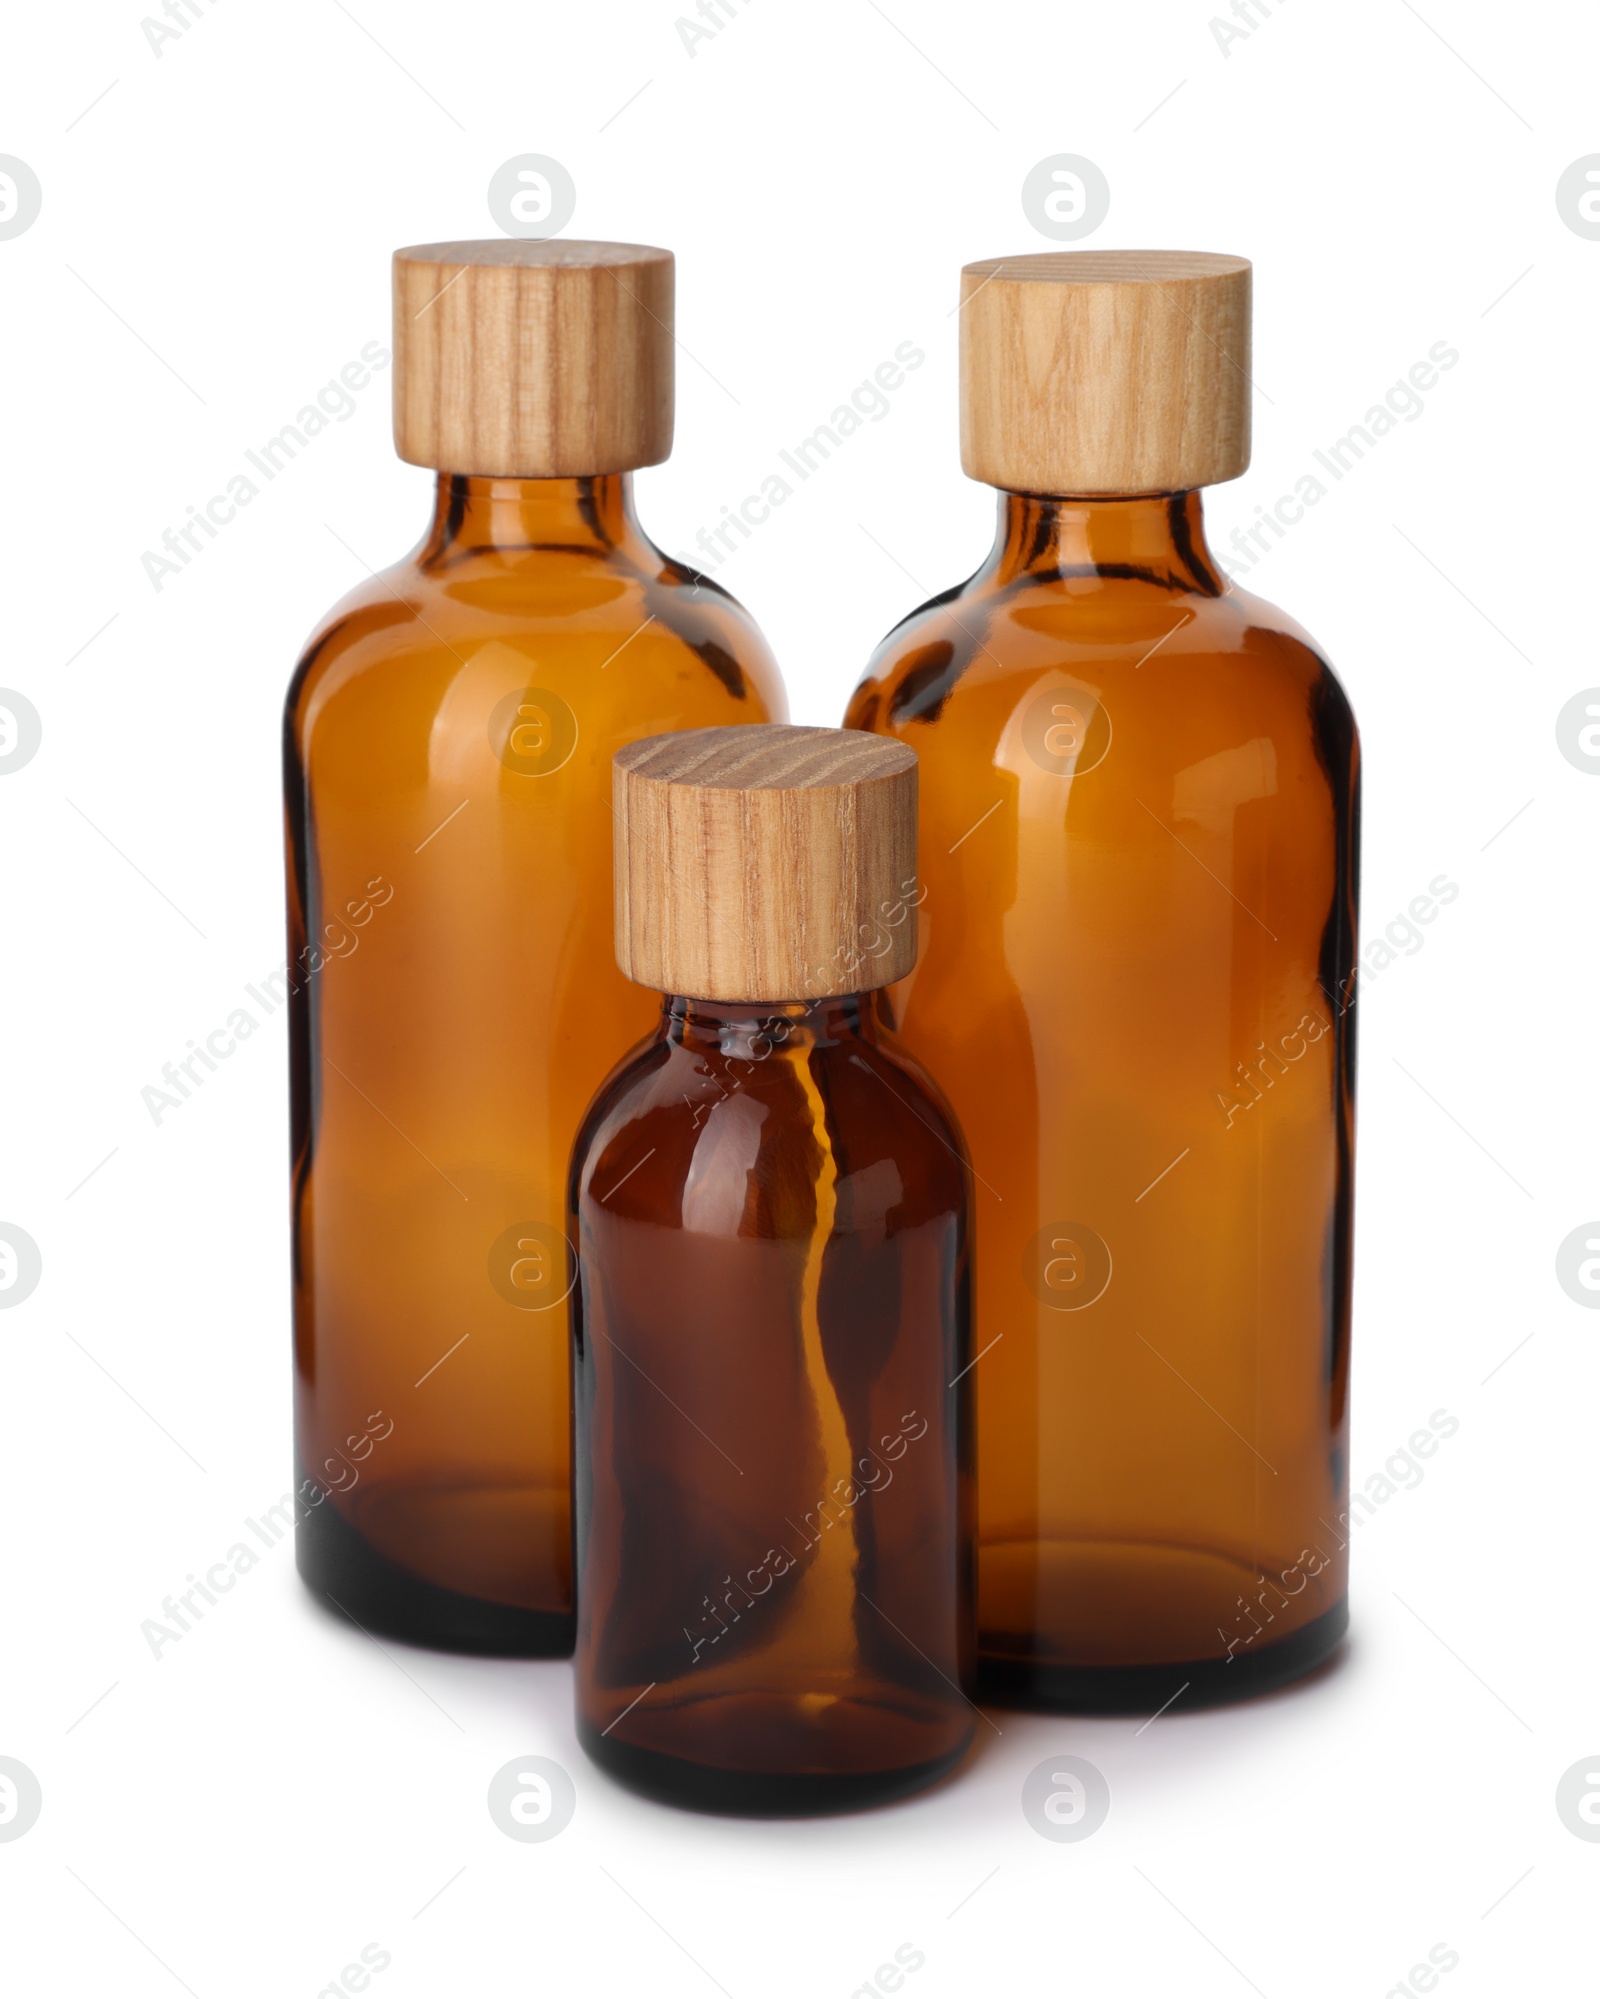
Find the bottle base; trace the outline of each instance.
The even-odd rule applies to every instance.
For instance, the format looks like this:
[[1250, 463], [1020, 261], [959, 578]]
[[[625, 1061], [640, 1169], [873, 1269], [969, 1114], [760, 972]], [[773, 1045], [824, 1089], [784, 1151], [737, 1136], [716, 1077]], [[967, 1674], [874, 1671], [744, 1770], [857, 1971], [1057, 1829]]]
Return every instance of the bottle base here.
[[931, 1787], [956, 1768], [970, 1748], [970, 1734], [954, 1748], [930, 1760], [897, 1769], [842, 1773], [745, 1771], [708, 1766], [608, 1737], [579, 1717], [576, 1730], [581, 1747], [600, 1768], [628, 1788], [659, 1803], [717, 1815], [756, 1818], [797, 1818], [846, 1814], [892, 1803]]
[[307, 1587], [369, 1632], [437, 1650], [492, 1657], [557, 1658], [571, 1656], [575, 1638], [575, 1613], [525, 1608], [459, 1592], [414, 1575], [376, 1549], [338, 1513], [330, 1499], [300, 1517], [296, 1530], [296, 1568]]
[[1095, 1663], [1082, 1666], [1017, 1658], [980, 1650], [977, 1671], [978, 1698], [998, 1706], [1046, 1711], [1108, 1715], [1167, 1713], [1230, 1704], [1281, 1688], [1307, 1676], [1329, 1659], [1349, 1629], [1347, 1596], [1303, 1627], [1256, 1650], [1241, 1651], [1233, 1657], [1125, 1665]]

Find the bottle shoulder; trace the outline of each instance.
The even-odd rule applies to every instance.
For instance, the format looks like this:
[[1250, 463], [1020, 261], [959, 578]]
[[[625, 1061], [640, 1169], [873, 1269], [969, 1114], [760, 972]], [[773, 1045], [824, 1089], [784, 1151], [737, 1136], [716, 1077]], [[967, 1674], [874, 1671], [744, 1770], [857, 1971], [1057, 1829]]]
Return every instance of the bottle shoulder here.
[[1159, 661], [1158, 674], [1168, 688], [1176, 662], [1182, 662], [1184, 683], [1198, 701], [1218, 679], [1248, 678], [1302, 691], [1318, 704], [1349, 712], [1348, 700], [1325, 653], [1298, 621], [1272, 603], [1230, 583], [1217, 593], [1145, 585], [1120, 578], [1024, 576], [1000, 583], [981, 572], [954, 591], [933, 599], [899, 623], [878, 646], [851, 698], [846, 725], [898, 733], [905, 723], [938, 721], [956, 694], [985, 693], [989, 707], [1009, 695], [1020, 701], [1051, 676], [1129, 679]]
[[[285, 705], [291, 731], [303, 738], [340, 694], [363, 680], [435, 696], [440, 706], [488, 648], [496, 648], [504, 679], [539, 679], [570, 699], [579, 687], [616, 707], [633, 701], [649, 718], [682, 706], [691, 713], [686, 723], [785, 720], [788, 708], [774, 656], [753, 617], [724, 590], [646, 545], [625, 551], [541, 550], [511, 561], [490, 551], [470, 551], [451, 561], [424, 560], [419, 551], [361, 582], [336, 603], [314, 629], [291, 678]], [[701, 717], [691, 712], [701, 696], [718, 712]]]
[[657, 1039], [634, 1050], [602, 1085], [581, 1127], [573, 1153], [571, 1196], [576, 1211], [650, 1220], [722, 1233], [778, 1236], [809, 1233], [824, 1154], [817, 1135], [819, 1115], [826, 1135], [838, 1210], [835, 1227], [877, 1227], [912, 1226], [966, 1208], [965, 1145], [947, 1102], [905, 1052], [862, 1035], [805, 1051], [803, 1076], [801, 1050], [759, 1038], [749, 1060]]

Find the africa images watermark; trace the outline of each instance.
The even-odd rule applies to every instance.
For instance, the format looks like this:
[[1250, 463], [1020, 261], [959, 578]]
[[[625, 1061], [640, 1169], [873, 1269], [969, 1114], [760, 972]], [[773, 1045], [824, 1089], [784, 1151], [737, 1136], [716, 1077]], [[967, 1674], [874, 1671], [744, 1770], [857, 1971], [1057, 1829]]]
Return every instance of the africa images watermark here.
[[1232, 22], [1219, 16], [1212, 17], [1207, 26], [1223, 60], [1231, 57], [1233, 43], [1247, 41], [1252, 33], [1272, 17], [1273, 9], [1269, 0], [1232, 0]]
[[[1443, 872], [1430, 880], [1427, 892], [1413, 897], [1405, 910], [1391, 918], [1380, 935], [1367, 941], [1335, 994], [1326, 994], [1335, 1019], [1344, 1017], [1354, 1005], [1357, 997], [1401, 956], [1415, 956], [1427, 941], [1420, 926], [1430, 925], [1460, 893], [1458, 886]], [[1331, 1028], [1332, 1022], [1318, 1013], [1307, 1012], [1286, 1033], [1276, 1036], [1270, 1045], [1264, 1037], [1244, 1060], [1237, 1062], [1225, 1096], [1221, 1089], [1213, 1089], [1213, 1101], [1227, 1128], [1232, 1129], [1236, 1116], [1251, 1109]]]
[[[373, 920], [374, 912], [392, 900], [395, 889], [380, 875], [369, 880], [362, 897], [348, 899], [343, 917], [323, 923], [321, 940], [307, 944], [296, 956], [292, 970], [287, 962], [262, 979], [260, 987], [247, 982], [243, 990], [266, 1019], [334, 960], [351, 956], [361, 941], [355, 933]], [[234, 1007], [224, 1022], [199, 1041], [188, 1039], [188, 1055], [163, 1064], [162, 1085], [148, 1084], [141, 1089], [141, 1099], [157, 1127], [168, 1112], [179, 1108], [205, 1082], [205, 1073], [215, 1073], [262, 1024], [248, 1006]]]
[[723, 505], [721, 520], [699, 530], [695, 539], [699, 555], [680, 550], [677, 559], [691, 570], [708, 576], [720, 568], [752, 533], [864, 425], [883, 421], [891, 411], [890, 397], [927, 359], [923, 350], [908, 339], [898, 343], [891, 359], [882, 363], [853, 389], [848, 400], [835, 407], [828, 419], [791, 449], [779, 449], [777, 457], [796, 482], [792, 485], [783, 470], [773, 469], [760, 482], [760, 491], [747, 494], [735, 507]]
[[[140, 27], [154, 59], [161, 60], [167, 44], [180, 41], [191, 27], [203, 18], [206, 11], [198, 0], [165, 0], [163, 11], [165, 20], [150, 15], [141, 20]], [[214, 5], [216, 0], [209, 0], [209, 4]]]
[[[1426, 1428], [1419, 1428], [1389, 1454], [1382, 1470], [1369, 1475], [1362, 1488], [1350, 1492], [1346, 1508], [1333, 1523], [1318, 1518], [1322, 1536], [1314, 1538], [1274, 1580], [1262, 1571], [1253, 1604], [1240, 1595], [1236, 1600], [1240, 1615], [1234, 1619], [1234, 1633], [1218, 1628], [1218, 1636], [1226, 1646], [1225, 1663], [1231, 1663], [1237, 1648], [1247, 1648], [1266, 1628], [1255, 1616], [1259, 1610], [1268, 1624], [1348, 1547], [1347, 1536], [1362, 1525], [1401, 1490], [1415, 1489], [1425, 1478], [1422, 1462], [1435, 1456], [1441, 1444], [1459, 1433], [1459, 1419], [1442, 1407], [1430, 1413]], [[1330, 1555], [1323, 1540], [1334, 1543], [1334, 1552]], [[1279, 1599], [1275, 1607], [1267, 1602], [1270, 1594]]]
[[674, 28], [688, 58], [692, 60], [697, 56], [699, 43], [712, 41], [739, 15], [740, 7], [732, 0], [699, 0], [698, 8], [699, 22], [682, 15], [675, 20]]
[[[209, 1566], [202, 1577], [188, 1572], [189, 1589], [167, 1595], [160, 1606], [161, 1616], [143, 1619], [139, 1628], [153, 1656], [159, 1663], [165, 1646], [178, 1642], [204, 1618], [206, 1606], [212, 1607], [261, 1561], [262, 1555], [243, 1538], [231, 1544], [220, 1559]], [[275, 1547], [311, 1503], [286, 1492], [275, 1505], [265, 1510], [259, 1521], [247, 1515], [244, 1524], [264, 1552]]]
[[[314, 401], [302, 407], [295, 420], [255, 449], [246, 449], [243, 456], [264, 484], [274, 480], [315, 437], [335, 423], [347, 422], [357, 411], [356, 395], [390, 362], [390, 350], [374, 340], [363, 345], [358, 359], [348, 363], [318, 391]], [[190, 504], [186, 521], [163, 531], [160, 552], [146, 549], [139, 561], [154, 590], [159, 594], [168, 578], [180, 575], [199, 553], [256, 498], [261, 488], [248, 470], [240, 470], [226, 482], [225, 491], [214, 494], [202, 508]]]
[[901, 883], [899, 896], [882, 900], [871, 921], [857, 924], [857, 938], [840, 943], [831, 960], [806, 971], [804, 978], [804, 997], [809, 1003], [821, 995], [836, 994], [852, 981], [865, 985], [861, 974], [870, 961], [881, 960], [894, 946], [893, 932], [904, 924], [911, 911], [921, 906], [928, 896], [928, 886], [912, 875]]
[[1424, 396], [1460, 361], [1459, 352], [1446, 341], [1435, 341], [1425, 358], [1414, 364], [1357, 423], [1323, 449], [1314, 449], [1311, 456], [1330, 483], [1325, 483], [1317, 470], [1308, 469], [1271, 507], [1256, 506], [1257, 522], [1246, 528], [1235, 528], [1230, 538], [1231, 556], [1217, 556], [1221, 566], [1230, 577], [1248, 574], [1286, 534], [1400, 424], [1418, 421], [1425, 412]]
[[893, 1960], [880, 1963], [872, 1974], [850, 1995], [850, 1999], [881, 1999], [881, 1995], [891, 1995], [901, 1991], [907, 1975], [919, 1971], [927, 1961], [925, 1952], [909, 1941], [899, 1945], [894, 1951]]
[[1425, 892], [1412, 897], [1404, 910], [1390, 918], [1380, 935], [1369, 939], [1359, 951], [1352, 966], [1335, 993], [1325, 993], [1337, 1017], [1343, 1017], [1382, 974], [1401, 957], [1415, 957], [1427, 942], [1422, 927], [1434, 923], [1443, 909], [1455, 901], [1461, 892], [1458, 885], [1444, 872], [1431, 879]]
[[[142, 1619], [140, 1630], [158, 1663], [166, 1646], [177, 1643], [204, 1619], [206, 1606], [214, 1608], [263, 1557], [250, 1542], [240, 1538], [200, 1575], [187, 1573], [188, 1590], [173, 1592], [162, 1600], [160, 1617]], [[308, 1476], [297, 1493], [286, 1493], [258, 1519], [246, 1515], [244, 1524], [262, 1551], [269, 1551], [328, 1497], [328, 1490]], [[339, 1482], [331, 1489], [346, 1490], [359, 1479], [359, 1463], [393, 1433], [394, 1422], [379, 1409], [367, 1417], [364, 1432], [347, 1436], [343, 1449], [326, 1458], [325, 1467], [340, 1466]]]
[[[913, 1410], [903, 1415], [899, 1430], [882, 1436], [876, 1449], [871, 1448], [857, 1460], [851, 1476], [835, 1479], [831, 1491], [803, 1514], [801, 1523], [784, 1522], [804, 1553], [797, 1557], [784, 1541], [769, 1547], [756, 1565], [746, 1570], [742, 1581], [734, 1582], [731, 1572], [721, 1580], [726, 1587], [721, 1603], [737, 1624], [742, 1613], [733, 1600], [736, 1593], [744, 1595], [744, 1611], [752, 1611], [780, 1579], [796, 1570], [821, 1542], [823, 1534], [848, 1521], [855, 1507], [870, 1493], [880, 1493], [892, 1483], [895, 1467], [910, 1445], [928, 1434], [928, 1421]], [[708, 1593], [702, 1600], [709, 1615], [702, 1618], [699, 1636], [685, 1625], [684, 1635], [691, 1645], [691, 1664], [698, 1664], [702, 1647], [717, 1643], [732, 1628]]]

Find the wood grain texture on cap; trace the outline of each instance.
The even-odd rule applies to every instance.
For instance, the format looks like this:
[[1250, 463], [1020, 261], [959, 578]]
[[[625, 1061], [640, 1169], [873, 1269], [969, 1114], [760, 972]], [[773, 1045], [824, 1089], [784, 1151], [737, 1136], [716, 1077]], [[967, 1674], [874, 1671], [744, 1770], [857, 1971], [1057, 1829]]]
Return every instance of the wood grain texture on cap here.
[[916, 960], [917, 757], [903, 744], [857, 731], [758, 725], [688, 731], [645, 739], [618, 752], [614, 760], [616, 956], [626, 976], [658, 991], [715, 1001], [777, 1004], [870, 990], [907, 975]]
[[628, 470], [665, 460], [672, 445], [674, 264], [671, 252], [646, 246], [556, 239], [542, 242], [503, 239], [413, 246], [394, 253], [394, 437], [401, 458], [448, 472], [489, 477], [582, 477]]
[[969, 476], [1013, 492], [1088, 496], [1182, 491], [1236, 477], [1247, 468], [1250, 453], [1251, 265], [1241, 257], [1182, 251], [1081, 251], [993, 259], [963, 267], [961, 292], [961, 461]]

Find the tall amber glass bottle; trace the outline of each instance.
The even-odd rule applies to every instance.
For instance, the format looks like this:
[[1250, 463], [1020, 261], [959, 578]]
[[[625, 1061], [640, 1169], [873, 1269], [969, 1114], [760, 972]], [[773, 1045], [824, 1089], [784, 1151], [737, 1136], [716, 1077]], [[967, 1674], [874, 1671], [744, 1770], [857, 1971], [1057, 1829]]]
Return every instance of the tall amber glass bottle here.
[[847, 719], [915, 746], [923, 769], [921, 960], [890, 1002], [907, 1044], [946, 1086], [972, 1146], [982, 1248], [977, 1287], [980, 1687], [1001, 1700], [1114, 1710], [1223, 1699], [1295, 1678], [1330, 1653], [1346, 1626], [1346, 1467], [1358, 756], [1350, 706], [1324, 658], [1290, 618], [1229, 583], [1206, 548], [1198, 487], [1238, 475], [1249, 461], [1250, 267], [1240, 258], [1133, 252], [1029, 256], [968, 267], [962, 287], [962, 442], [967, 473], [1001, 489], [996, 545], [974, 577], [897, 626], [872, 662]]
[[784, 699], [767, 646], [730, 597], [662, 556], [635, 520], [630, 470], [666, 458], [672, 434], [673, 259], [661, 250], [611, 244], [495, 242], [404, 249], [395, 258], [395, 418], [399, 455], [439, 472], [433, 521], [413, 556], [358, 586], [323, 622], [292, 680], [286, 722], [293, 1131], [293, 1267], [302, 1575], [364, 1626], [443, 1647], [532, 1655], [569, 1651], [572, 1637], [565, 1168], [582, 1110], [618, 1052], [647, 1030], [655, 1008], [612, 964], [610, 758], [644, 732], [782, 717]]
[[656, 1032], [604, 1085], [573, 1153], [570, 1231], [581, 1250], [574, 1313], [579, 1738], [590, 1755], [626, 1783], [675, 1803], [733, 1812], [793, 1815], [877, 1803], [929, 1784], [959, 1760], [971, 1737], [968, 1175], [958, 1130], [934, 1088], [879, 1029], [861, 992], [908, 969], [914, 955], [916, 759], [901, 747], [834, 730], [735, 727], [642, 742], [618, 756], [617, 955], [630, 976], [669, 994]]

